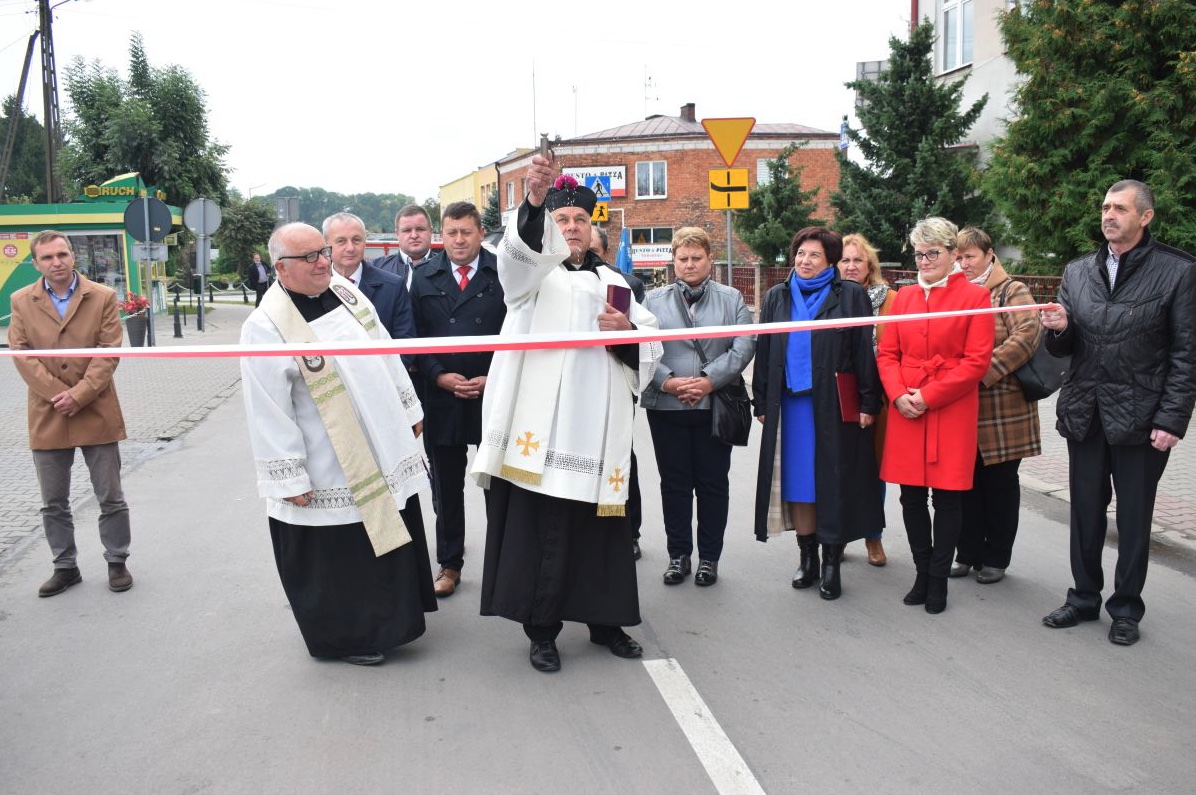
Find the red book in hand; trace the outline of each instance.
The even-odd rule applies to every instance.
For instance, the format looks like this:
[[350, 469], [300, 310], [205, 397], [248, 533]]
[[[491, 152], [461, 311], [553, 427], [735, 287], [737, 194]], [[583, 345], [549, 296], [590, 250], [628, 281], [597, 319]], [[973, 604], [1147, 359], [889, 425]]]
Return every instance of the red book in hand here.
[[632, 296], [632, 292], [629, 287], [616, 285], [607, 285], [606, 301], [618, 311], [629, 316], [631, 306]]
[[847, 373], [841, 372], [836, 374], [836, 384], [838, 393], [842, 422], [860, 422], [860, 400], [857, 376], [853, 373]]

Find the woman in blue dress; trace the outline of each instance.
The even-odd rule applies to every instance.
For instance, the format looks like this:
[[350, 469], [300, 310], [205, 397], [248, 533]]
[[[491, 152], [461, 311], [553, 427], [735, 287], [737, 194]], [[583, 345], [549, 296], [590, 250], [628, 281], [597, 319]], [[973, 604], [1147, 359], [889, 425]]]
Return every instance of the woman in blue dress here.
[[[756, 499], [756, 535], [761, 542], [780, 530], [795, 529], [801, 557], [791, 584], [805, 590], [821, 580], [820, 596], [835, 600], [842, 594], [839, 565], [845, 544], [863, 537], [882, 522], [883, 506], [870, 428], [882, 402], [869, 325], [778, 334], [761, 334], [758, 339], [753, 379], [755, 413], [764, 426]], [[870, 301], [861, 285], [840, 279], [836, 266], [842, 254], [841, 236], [825, 228], [810, 227], [797, 232], [788, 251], [794, 268], [787, 281], [770, 289], [762, 304], [760, 323], [872, 316]], [[847, 399], [846, 413], [841, 403], [841, 389]]]

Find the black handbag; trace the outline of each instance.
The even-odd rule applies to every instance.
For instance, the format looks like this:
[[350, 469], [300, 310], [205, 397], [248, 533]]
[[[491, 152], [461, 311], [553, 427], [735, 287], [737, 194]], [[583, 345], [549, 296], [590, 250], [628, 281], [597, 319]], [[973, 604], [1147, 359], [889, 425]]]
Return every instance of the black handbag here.
[[[752, 423], [751, 402], [743, 376], [740, 374], [734, 382], [714, 391], [711, 395], [712, 417], [711, 436], [724, 443], [735, 446], [747, 446]], [[678, 292], [673, 293], [682, 309], [682, 315], [690, 327], [695, 327], [683, 300]], [[704, 368], [709, 364], [701, 340], [693, 339], [695, 347]]]
[[[1056, 357], [1049, 353], [1044, 343], [1045, 330], [1038, 345], [1030, 359], [1018, 368], [1013, 374], [1020, 384], [1027, 401], [1032, 402], [1044, 399], [1055, 393], [1061, 386], [1064, 376], [1070, 365], [1070, 356]], [[1005, 283], [998, 305], [1004, 308], [1008, 291], [1012, 279]]]

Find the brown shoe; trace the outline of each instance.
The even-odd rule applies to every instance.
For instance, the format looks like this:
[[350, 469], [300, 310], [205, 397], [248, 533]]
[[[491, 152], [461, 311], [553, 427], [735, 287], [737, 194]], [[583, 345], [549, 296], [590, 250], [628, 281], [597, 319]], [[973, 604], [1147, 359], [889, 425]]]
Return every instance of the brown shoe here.
[[71, 586], [77, 584], [82, 581], [80, 570], [76, 567], [65, 569], [56, 569], [52, 577], [39, 587], [38, 597], [50, 597], [61, 593]]
[[129, 590], [133, 584], [133, 579], [124, 562], [110, 563], [108, 565], [109, 587], [112, 592], [121, 592]]
[[871, 565], [881, 567], [885, 566], [887, 562], [887, 557], [881, 539], [866, 539], [865, 541], [868, 557], [868, 563]]
[[441, 567], [434, 581], [434, 589], [436, 597], [446, 597], [452, 595], [460, 581], [460, 571], [452, 569]]

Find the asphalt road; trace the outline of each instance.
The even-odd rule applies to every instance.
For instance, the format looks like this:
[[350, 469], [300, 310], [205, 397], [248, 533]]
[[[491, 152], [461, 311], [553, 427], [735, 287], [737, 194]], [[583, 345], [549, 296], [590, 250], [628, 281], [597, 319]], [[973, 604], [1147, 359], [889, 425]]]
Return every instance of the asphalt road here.
[[[308, 658], [274, 570], [263, 505], [256, 495], [239, 394], [125, 477], [134, 523], [131, 592], [109, 593], [91, 508], [79, 518], [83, 583], [52, 599], [37, 599], [36, 588], [51, 570], [41, 541], [0, 571], [0, 781], [1, 792], [177, 793], [472, 792], [504, 793], [819, 792], [1191, 792], [1196, 767], [1190, 747], [1196, 673], [1196, 622], [1192, 610], [1192, 560], [1172, 551], [1153, 558], [1141, 643], [1128, 649], [1107, 642], [1108, 619], [1067, 630], [1046, 630], [1039, 619], [1062, 602], [1069, 578], [1066, 522], [1058, 501], [1029, 497], [1009, 578], [994, 586], [952, 579], [948, 611], [936, 617], [900, 602], [914, 577], [893, 488], [889, 493], [888, 567], [869, 567], [857, 543], [844, 567], [844, 597], [833, 603], [789, 587], [797, 549], [791, 537], [760, 544], [751, 536], [750, 505], [755, 482], [755, 444], [733, 456], [732, 521], [716, 587], [660, 584], [666, 558], [647, 423], [638, 420], [645, 507], [645, 557], [639, 564], [643, 625], [630, 631], [645, 645], [645, 662], [620, 660], [590, 643], [583, 627], [568, 626], [560, 639], [564, 670], [548, 676], [531, 670], [521, 629], [509, 621], [478, 616], [483, 527], [480, 494], [470, 488], [471, 532], [463, 585], [429, 620], [428, 634], [371, 669]], [[701, 702], [681, 701], [679, 689], [655, 684], [663, 668], [692, 685]], [[716, 732], [690, 737], [682, 727], [695, 721]]]

